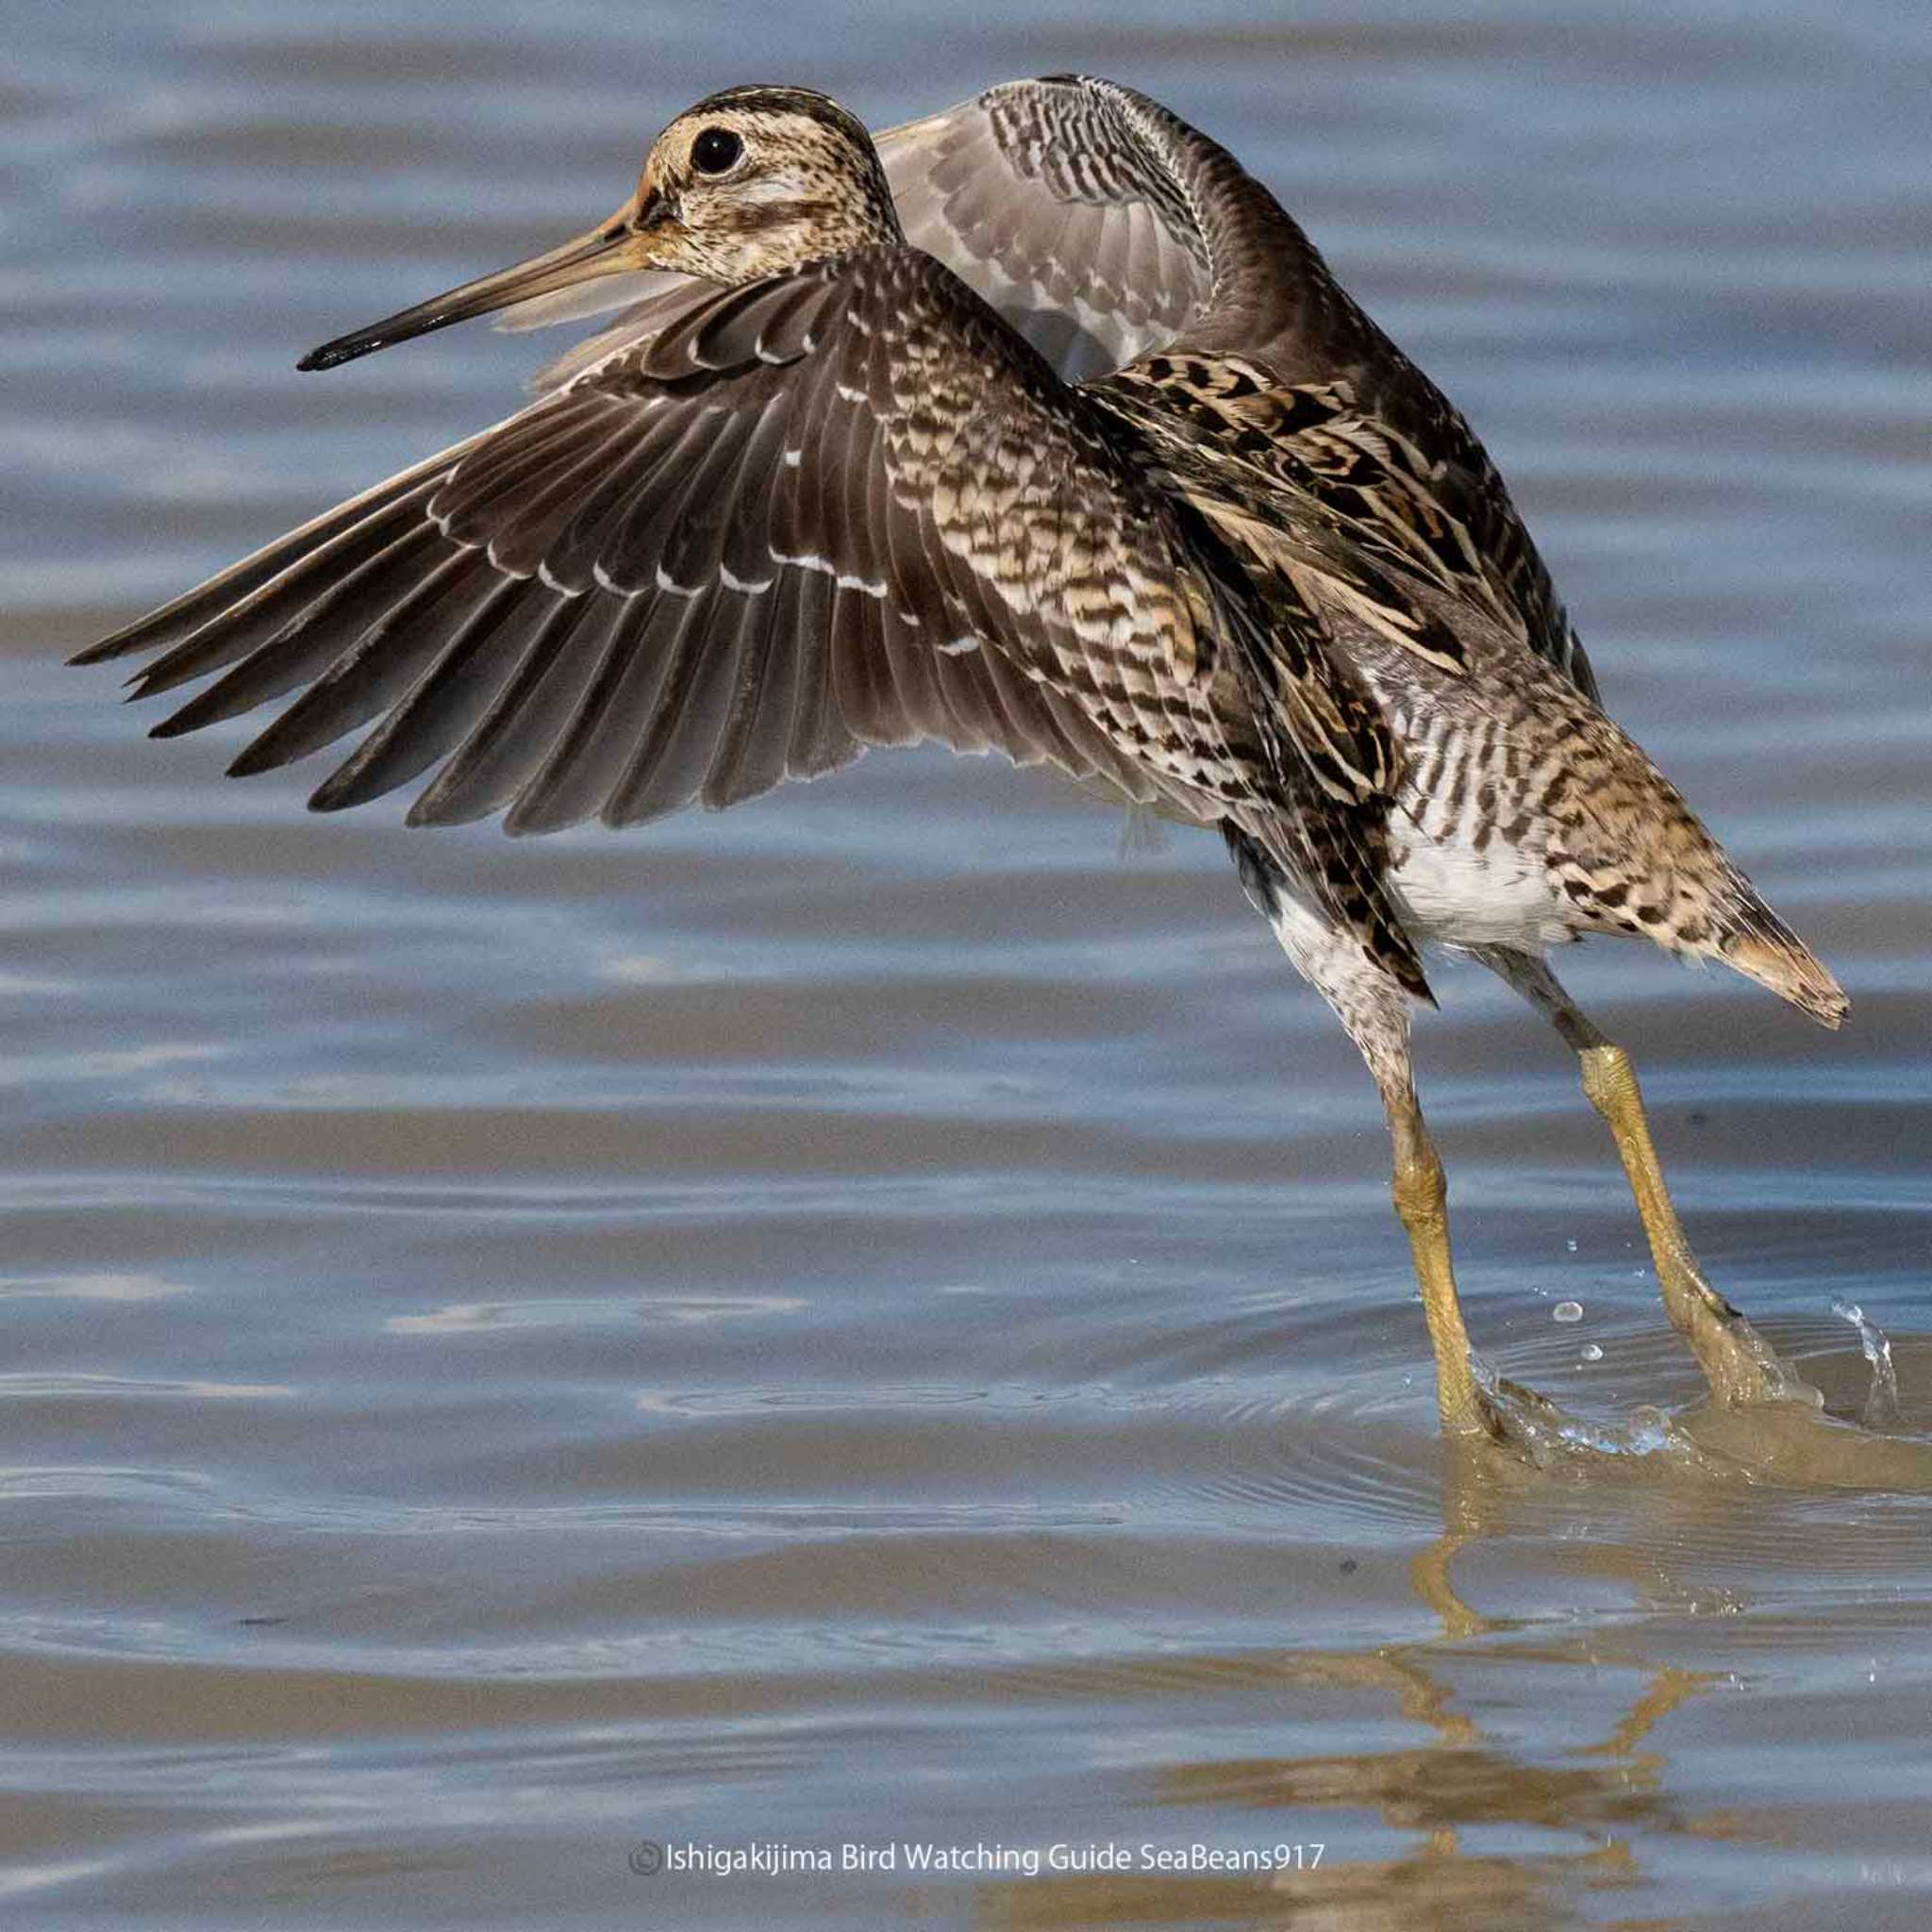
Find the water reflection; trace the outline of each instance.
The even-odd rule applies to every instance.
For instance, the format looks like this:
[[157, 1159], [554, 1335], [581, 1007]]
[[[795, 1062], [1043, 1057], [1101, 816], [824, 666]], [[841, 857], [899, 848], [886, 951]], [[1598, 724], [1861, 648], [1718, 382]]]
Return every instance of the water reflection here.
[[[1242, 1661], [1252, 1699], [1279, 1695], [1286, 1725], [1314, 1691], [1337, 1688], [1381, 1696], [1392, 1717], [1427, 1734], [1415, 1743], [1362, 1751], [1186, 1760], [1148, 1772], [1123, 1841], [1184, 1843], [1191, 1832], [1164, 1829], [1161, 1812], [1226, 1821], [1215, 1835], [1224, 1856], [1295, 1849], [1291, 1869], [1257, 1873], [1071, 1872], [989, 1882], [978, 1890], [980, 1924], [1002, 1929], [1226, 1924], [1336, 1927], [1351, 1932], [1493, 1932], [1500, 1924], [1568, 1924], [1578, 1893], [1653, 1881], [1641, 1848], [1651, 1841], [1733, 1836], [1728, 1812], [1690, 1813], [1671, 1788], [1667, 1722], [1693, 1701], [1736, 1685], [1734, 1674], [1675, 1663], [1635, 1641], [1599, 1634], [1555, 1641], [1531, 1634], [1532, 1619], [1487, 1613], [1466, 1595], [1457, 1574], [1482, 1574], [1485, 1546], [1556, 1531], [1583, 1573], [1616, 1581], [1646, 1614], [1737, 1615], [1750, 1608], [1749, 1593], [1689, 1579], [1669, 1549], [1696, 1565], [1704, 1548], [1695, 1536], [1659, 1540], [1656, 1523], [1725, 1510], [1771, 1472], [1781, 1485], [1830, 1489], [1853, 1482], [1932, 1494], [1932, 1441], [1874, 1436], [1821, 1416], [1806, 1403], [1691, 1417], [1697, 1435], [1722, 1443], [1733, 1464], [1607, 1453], [1570, 1441], [1567, 1468], [1538, 1471], [1488, 1441], [1444, 1443], [1441, 1532], [1411, 1557], [1410, 1587], [1440, 1625], [1433, 1637], [1359, 1649], [1297, 1649]], [[1468, 1709], [1463, 1681], [1490, 1682], [1507, 1672], [1511, 1704], [1539, 1712], [1520, 1742]], [[1638, 1486], [1632, 1532], [1619, 1537], [1596, 1521], [1596, 1482]], [[1394, 1857], [1350, 1857], [1364, 1815], [1414, 1842]], [[1623, 1678], [1607, 1725], [1601, 1715], [1605, 1679]], [[1551, 1513], [1553, 1486], [1570, 1491], [1576, 1511]]]

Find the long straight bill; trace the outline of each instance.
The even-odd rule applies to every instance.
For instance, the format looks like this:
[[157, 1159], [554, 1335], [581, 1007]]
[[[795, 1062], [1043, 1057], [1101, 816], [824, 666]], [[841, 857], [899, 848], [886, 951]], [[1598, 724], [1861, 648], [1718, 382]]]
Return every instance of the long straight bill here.
[[295, 367], [302, 371], [324, 370], [429, 332], [599, 276], [648, 267], [648, 211], [634, 199], [601, 227], [526, 261], [464, 284], [357, 331], [333, 340], [304, 356]]

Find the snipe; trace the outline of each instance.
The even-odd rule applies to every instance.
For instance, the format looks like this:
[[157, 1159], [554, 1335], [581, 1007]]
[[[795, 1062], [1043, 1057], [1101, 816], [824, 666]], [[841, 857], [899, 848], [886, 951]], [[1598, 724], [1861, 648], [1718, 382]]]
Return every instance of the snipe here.
[[[1035, 762], [1224, 835], [1247, 891], [1358, 1045], [1381, 1091], [1395, 1144], [1395, 1202], [1411, 1241], [1451, 1430], [1500, 1430], [1502, 1411], [1473, 1372], [1450, 1260], [1443, 1176], [1412, 1089], [1408, 1030], [1427, 941], [1472, 950], [1545, 1013], [1580, 1058], [1585, 1090], [1611, 1126], [1649, 1236], [1667, 1308], [1725, 1401], [1780, 1394], [1776, 1361], [1701, 1274], [1671, 1206], [1629, 1061], [1569, 1000], [1543, 962], [1547, 947], [1590, 933], [1635, 933], [1687, 958], [1720, 958], [1831, 1026], [1846, 1008], [1838, 984], [1761, 900], [1641, 751], [1604, 715], [1589, 663], [1496, 472], [1457, 412], [1343, 293], [1297, 225], [1222, 149], [1146, 98], [1105, 81], [1061, 76], [1007, 86], [880, 139], [824, 95], [763, 86], [715, 93], [669, 125], [619, 212], [578, 241], [327, 344], [301, 365], [320, 369], [490, 309], [636, 297], [640, 272], [671, 271], [616, 327], [566, 359], [541, 401], [308, 525], [81, 657], [160, 652], [135, 682], [140, 696], [223, 674], [156, 732], [173, 736], [300, 691], [232, 770], [266, 771], [378, 722], [310, 801], [322, 810], [359, 804], [438, 767], [409, 817], [441, 824], [505, 809], [510, 830], [535, 833], [592, 816], [631, 824], [699, 799], [715, 808], [846, 763], [865, 746], [931, 740]], [[1067, 381], [1013, 325], [1090, 379]]]

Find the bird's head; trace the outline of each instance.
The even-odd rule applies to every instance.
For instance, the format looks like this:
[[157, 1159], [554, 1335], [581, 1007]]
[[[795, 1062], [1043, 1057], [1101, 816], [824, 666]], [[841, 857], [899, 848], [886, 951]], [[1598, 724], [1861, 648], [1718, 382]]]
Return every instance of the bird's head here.
[[745, 87], [712, 95], [672, 122], [653, 145], [628, 213], [645, 245], [647, 264], [729, 283], [748, 281], [870, 243], [897, 241], [901, 233], [891, 195], [869, 133], [857, 118], [825, 95], [785, 88]]
[[868, 244], [903, 239], [890, 189], [870, 136], [858, 119], [827, 96], [800, 89], [748, 85], [710, 95], [670, 123], [650, 149], [635, 192], [608, 222], [558, 248], [445, 292], [312, 351], [297, 367], [325, 369], [425, 333], [601, 276], [656, 269], [691, 275], [724, 284], [747, 283]]

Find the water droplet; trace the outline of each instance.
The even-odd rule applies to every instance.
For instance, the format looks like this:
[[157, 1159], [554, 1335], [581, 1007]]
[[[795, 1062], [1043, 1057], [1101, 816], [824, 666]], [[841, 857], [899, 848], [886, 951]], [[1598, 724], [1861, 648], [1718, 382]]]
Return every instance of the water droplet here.
[[1600, 1345], [1591, 1342], [1584, 1345], [1581, 1351], [1582, 1358], [1587, 1361], [1593, 1362], [1603, 1359], [1603, 1351]]
[[1553, 1319], [1558, 1323], [1569, 1324], [1579, 1322], [1583, 1319], [1584, 1311], [1582, 1305], [1574, 1300], [1567, 1300], [1557, 1305], [1553, 1310]]
[[1898, 1408], [1897, 1381], [1890, 1340], [1871, 1323], [1858, 1304], [1837, 1298], [1830, 1305], [1833, 1313], [1855, 1325], [1858, 1333], [1862, 1351], [1872, 1369], [1873, 1378], [1861, 1420], [1868, 1428], [1882, 1428], [1897, 1422]]

